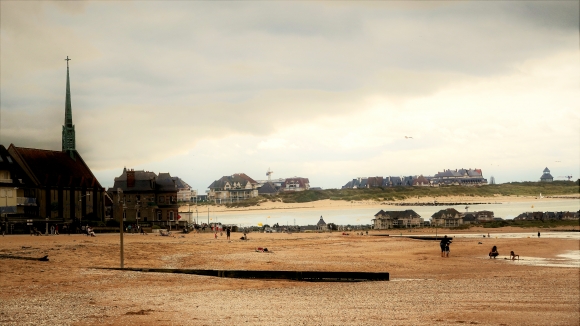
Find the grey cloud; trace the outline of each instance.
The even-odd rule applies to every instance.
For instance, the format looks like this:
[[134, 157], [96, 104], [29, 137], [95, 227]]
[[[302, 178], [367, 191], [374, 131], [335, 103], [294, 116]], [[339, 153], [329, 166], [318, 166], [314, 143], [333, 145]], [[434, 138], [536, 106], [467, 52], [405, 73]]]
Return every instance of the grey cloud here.
[[[364, 108], [366, 98], [374, 96], [392, 97], [404, 100], [428, 95], [469, 79], [509, 73], [517, 63], [577, 47], [577, 32], [566, 30], [576, 20], [568, 14], [577, 4], [498, 3], [494, 2], [408, 3], [372, 2], [359, 5], [352, 3], [300, 2], [296, 3], [149, 2], [127, 3], [91, 2], [77, 8], [49, 9], [43, 5], [2, 2], [1, 78], [2, 82], [2, 141], [9, 139], [23, 146], [37, 142], [48, 148], [60, 147], [60, 126], [64, 103], [64, 56], [70, 55], [74, 118], [80, 147], [97, 168], [105, 168], [120, 162], [145, 162], [185, 151], [201, 139], [220, 138], [233, 134], [267, 135], [280, 128], [328, 116], [345, 115]], [[21, 109], [35, 116], [33, 120], [23, 120]], [[54, 121], [58, 124], [49, 130], [43, 123]], [[24, 87], [43, 91], [23, 92]]]

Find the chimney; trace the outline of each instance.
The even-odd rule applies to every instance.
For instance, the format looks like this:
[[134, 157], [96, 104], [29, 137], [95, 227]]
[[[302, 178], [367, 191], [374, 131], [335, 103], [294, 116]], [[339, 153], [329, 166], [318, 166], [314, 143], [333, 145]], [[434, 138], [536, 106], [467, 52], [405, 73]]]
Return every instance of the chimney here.
[[127, 187], [130, 188], [134, 187], [135, 185], [135, 172], [132, 168], [130, 171], [127, 171]]

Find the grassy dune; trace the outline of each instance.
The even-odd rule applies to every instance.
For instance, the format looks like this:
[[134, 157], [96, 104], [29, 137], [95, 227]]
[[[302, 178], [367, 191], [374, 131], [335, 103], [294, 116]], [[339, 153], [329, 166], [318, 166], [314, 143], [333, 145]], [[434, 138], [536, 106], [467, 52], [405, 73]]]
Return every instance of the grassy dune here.
[[405, 187], [383, 188], [361, 189], [333, 189], [314, 191], [310, 190], [296, 193], [286, 192], [281, 193], [272, 199], [281, 200], [286, 203], [296, 203], [309, 202], [326, 199], [335, 200], [345, 200], [349, 201], [370, 200], [382, 201], [399, 200], [409, 198], [457, 196], [490, 197], [495, 195], [508, 196], [532, 196], [541, 194], [545, 196], [566, 195], [570, 195], [579, 194], [579, 187], [577, 183], [570, 181], [558, 181], [550, 183], [532, 182], [517, 182], [494, 185], [490, 185], [474, 187], [451, 186], [439, 187]]

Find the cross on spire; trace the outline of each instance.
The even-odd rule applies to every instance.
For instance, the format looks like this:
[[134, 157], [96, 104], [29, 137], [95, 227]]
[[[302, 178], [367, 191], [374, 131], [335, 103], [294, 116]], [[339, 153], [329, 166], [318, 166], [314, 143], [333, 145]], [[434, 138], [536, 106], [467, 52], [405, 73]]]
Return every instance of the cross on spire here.
[[67, 63], [66, 86], [65, 109], [65, 116], [63, 128], [62, 133], [62, 151], [68, 152], [70, 156], [74, 159], [75, 144], [75, 129], [72, 120], [71, 96], [70, 91], [70, 87], [69, 68], [68, 63], [71, 59], [70, 60], [67, 55], [66, 59]]

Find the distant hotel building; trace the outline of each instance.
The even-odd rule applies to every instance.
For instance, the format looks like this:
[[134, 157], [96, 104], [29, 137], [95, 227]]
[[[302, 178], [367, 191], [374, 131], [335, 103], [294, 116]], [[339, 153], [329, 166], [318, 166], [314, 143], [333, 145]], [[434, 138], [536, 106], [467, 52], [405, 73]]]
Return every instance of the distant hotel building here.
[[386, 187], [409, 186], [428, 186], [451, 185], [471, 186], [484, 185], [488, 184], [487, 180], [483, 178], [481, 169], [458, 169], [454, 170], [446, 170], [439, 172], [434, 176], [425, 176], [421, 175], [409, 176], [396, 176], [384, 177], [380, 176], [354, 179], [350, 181], [341, 188], [345, 189], [354, 189], [367, 188]]

